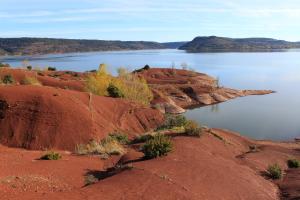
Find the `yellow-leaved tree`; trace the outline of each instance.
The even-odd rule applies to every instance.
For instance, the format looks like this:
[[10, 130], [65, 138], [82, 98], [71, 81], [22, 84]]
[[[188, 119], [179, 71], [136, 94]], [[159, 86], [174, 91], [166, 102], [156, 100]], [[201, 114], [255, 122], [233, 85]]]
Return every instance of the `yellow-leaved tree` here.
[[108, 67], [104, 64], [100, 64], [98, 71], [94, 74], [89, 75], [86, 80], [86, 90], [94, 94], [101, 96], [108, 96], [107, 89], [112, 80], [112, 76], [108, 73], [106, 67]]
[[100, 96], [111, 96], [108, 92], [108, 86], [113, 87], [121, 94], [123, 98], [146, 105], [149, 105], [150, 101], [154, 98], [151, 90], [148, 85], [145, 79], [140, 77], [136, 74], [131, 73], [126, 70], [127, 69], [121, 68], [118, 69], [118, 76], [114, 77], [109, 74], [106, 69], [106, 64], [101, 64], [97, 72], [88, 76], [86, 82], [86, 87], [87, 91]]

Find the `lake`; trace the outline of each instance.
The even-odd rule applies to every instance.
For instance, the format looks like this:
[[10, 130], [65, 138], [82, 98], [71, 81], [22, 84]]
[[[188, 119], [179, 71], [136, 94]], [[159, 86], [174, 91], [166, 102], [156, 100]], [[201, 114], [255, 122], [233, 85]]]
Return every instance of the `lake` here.
[[188, 53], [178, 50], [145, 50], [141, 51], [102, 52], [82, 53], [74, 53], [59, 55], [25, 56], [0, 57], [0, 62], [8, 63], [14, 66], [21, 66], [23, 60], [28, 60], [32, 66], [52, 66], [62, 70], [87, 71], [85, 70], [97, 69], [100, 63], [106, 63], [113, 74], [118, 67], [125, 67], [131, 70], [142, 67], [146, 64], [158, 67], [170, 67], [174, 64], [177, 68], [181, 68], [181, 63], [186, 63], [188, 67], [199, 72], [203, 72], [219, 78], [221, 85], [228, 87], [240, 89], [269, 89], [274, 90], [278, 93], [262, 96], [253, 96], [240, 98], [216, 105], [189, 110], [185, 115], [189, 118], [193, 119], [207, 126], [228, 129], [239, 132], [244, 135], [257, 139], [290, 140], [300, 136], [300, 96], [299, 85], [300, 87], [300, 52], [296, 50], [292, 50], [284, 52], [250, 53]]

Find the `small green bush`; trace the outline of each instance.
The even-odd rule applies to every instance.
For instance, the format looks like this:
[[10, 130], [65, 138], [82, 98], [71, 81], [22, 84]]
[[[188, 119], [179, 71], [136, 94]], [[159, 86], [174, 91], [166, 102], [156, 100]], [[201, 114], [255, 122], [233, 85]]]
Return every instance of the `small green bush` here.
[[48, 71], [56, 71], [56, 68], [54, 67], [48, 67]]
[[123, 93], [119, 88], [114, 85], [115, 84], [110, 83], [107, 89], [108, 94], [110, 97], [117, 98], [124, 98], [124, 94]]
[[119, 142], [121, 144], [129, 144], [130, 141], [129, 140], [127, 135], [125, 134], [116, 133], [112, 133], [108, 135], [110, 136], [108, 137], [110, 137], [115, 140]]
[[172, 151], [173, 146], [171, 142], [170, 137], [160, 134], [155, 134], [152, 139], [148, 140], [142, 147], [142, 151], [144, 154], [146, 156], [144, 157], [149, 159], [167, 155], [170, 151]]
[[175, 127], [184, 127], [187, 123], [188, 121], [185, 116], [181, 115], [166, 115], [164, 124], [158, 128], [158, 130], [167, 129], [171, 129]]
[[2, 78], [4, 79], [2, 80], [4, 84], [13, 84], [15, 81], [13, 77], [11, 76], [13, 75], [8, 74], [10, 75], [6, 75]]
[[61, 154], [54, 152], [51, 152], [47, 153], [40, 158], [42, 160], [58, 160], [62, 158]]
[[195, 136], [200, 137], [202, 133], [202, 129], [201, 126], [199, 126], [197, 122], [190, 120], [189, 120], [184, 127], [185, 129], [185, 131], [186, 135], [191, 136]]
[[267, 170], [269, 177], [273, 179], [280, 179], [282, 176], [282, 171], [281, 167], [277, 164], [272, 164], [274, 165], [270, 165]]
[[27, 68], [26, 66], [27, 70], [31, 71], [32, 70], [32, 66], [27, 66]]
[[299, 168], [300, 167], [300, 163], [299, 160], [295, 159], [289, 159], [287, 162], [289, 168]]

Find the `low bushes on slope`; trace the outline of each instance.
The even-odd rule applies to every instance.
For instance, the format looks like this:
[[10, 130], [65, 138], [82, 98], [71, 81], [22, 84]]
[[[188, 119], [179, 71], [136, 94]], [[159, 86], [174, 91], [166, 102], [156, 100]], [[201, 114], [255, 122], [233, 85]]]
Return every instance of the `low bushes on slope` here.
[[190, 120], [189, 120], [184, 127], [185, 129], [185, 131], [186, 135], [191, 136], [193, 136], [200, 137], [202, 132], [202, 129], [197, 122]]
[[282, 171], [281, 167], [277, 164], [272, 164], [274, 165], [270, 165], [267, 170], [268, 174], [269, 177], [273, 179], [280, 179], [282, 176]]
[[157, 131], [164, 130], [180, 129], [184, 130], [185, 134], [189, 136], [195, 136], [199, 137], [201, 135], [202, 131], [202, 127], [196, 122], [195, 121], [186, 119], [186, 117], [182, 115], [167, 115], [165, 119], [165, 120], [164, 124], [157, 129]]
[[113, 155], [122, 155], [126, 153], [126, 152], [125, 148], [121, 145], [126, 142], [127, 142], [127, 138], [120, 135], [112, 135], [114, 136], [109, 136], [99, 142], [98, 142], [94, 140], [91, 141], [87, 144], [83, 144], [77, 145], [76, 149], [75, 150], [77, 154], [82, 155], [86, 155], [91, 154], [108, 156]]
[[152, 139], [147, 140], [145, 144], [142, 147], [142, 151], [147, 159], [149, 159], [167, 155], [170, 151], [172, 151], [173, 146], [171, 142], [170, 137], [167, 136], [162, 134], [155, 134]]

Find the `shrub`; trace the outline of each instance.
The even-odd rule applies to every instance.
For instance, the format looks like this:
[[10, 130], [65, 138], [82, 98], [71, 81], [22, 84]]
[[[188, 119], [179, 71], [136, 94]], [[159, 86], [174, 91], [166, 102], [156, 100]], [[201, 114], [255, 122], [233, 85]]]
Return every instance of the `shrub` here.
[[180, 115], [166, 115], [165, 121], [163, 125], [157, 129], [171, 129], [175, 127], [183, 127], [187, 124], [188, 120], [184, 117], [186, 116]]
[[[110, 91], [112, 96], [122, 96], [126, 99], [140, 103], [146, 105], [148, 105], [153, 98], [153, 95], [151, 90], [148, 86], [147, 82], [142, 78], [135, 74], [129, 73], [124, 69], [119, 69], [119, 73], [120, 73], [118, 77], [113, 77], [109, 74], [108, 74], [106, 70], [106, 66], [102, 64], [96, 74], [91, 74], [87, 77], [86, 82], [86, 89], [87, 91], [100, 96], [106, 96], [110, 95], [109, 93]], [[109, 87], [109, 91], [108, 90]]]
[[124, 95], [120, 89], [114, 85], [115, 84], [110, 83], [107, 89], [108, 94], [110, 97], [119, 98], [123, 98], [124, 96]]
[[273, 179], [280, 179], [282, 176], [282, 171], [281, 167], [277, 164], [272, 164], [274, 165], [270, 165], [267, 170], [269, 177]]
[[86, 82], [86, 90], [96, 95], [103, 96], [107, 96], [108, 94], [107, 89], [109, 85], [112, 81], [112, 77], [107, 73], [105, 64], [101, 64], [99, 67], [98, 71], [94, 74], [91, 74], [87, 77]]
[[47, 70], [50, 71], [56, 71], [56, 68], [54, 67], [48, 67]]
[[40, 158], [42, 160], [58, 160], [62, 158], [61, 154], [54, 152], [51, 152], [47, 153]]
[[141, 72], [145, 70], [149, 70], [150, 68], [150, 66], [149, 65], [145, 65], [143, 68], [137, 69], [133, 71], [133, 73], [137, 73]]
[[129, 140], [127, 135], [125, 134], [116, 133], [113, 133], [109, 134], [109, 137], [117, 141], [121, 144], [129, 144]]
[[172, 149], [173, 146], [169, 137], [161, 134], [155, 134], [152, 139], [148, 140], [142, 147], [142, 152], [144, 153], [145, 157], [149, 159], [167, 155]]
[[11, 76], [13, 75], [6, 75], [2, 78], [4, 79], [2, 80], [4, 84], [11, 84], [15, 83], [15, 81], [13, 77]]
[[22, 84], [27, 85], [41, 85], [41, 83], [36, 79], [38, 78], [32, 77], [27, 77], [27, 76], [22, 80]]
[[185, 129], [185, 133], [189, 136], [195, 136], [199, 137], [201, 135], [202, 131], [201, 125], [200, 127], [197, 122], [191, 120], [189, 121], [188, 121], [184, 127]]
[[137, 102], [148, 106], [153, 98], [153, 95], [151, 90], [148, 85], [145, 79], [133, 73], [129, 73], [123, 70], [122, 72], [117, 78], [113, 79], [115, 86], [117, 86], [123, 93], [125, 98], [129, 100]]
[[289, 168], [299, 168], [300, 167], [300, 163], [299, 160], [295, 159], [289, 159], [287, 162]]
[[27, 68], [26, 66], [27, 70], [31, 71], [32, 70], [32, 66], [27, 66]]

